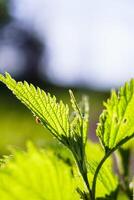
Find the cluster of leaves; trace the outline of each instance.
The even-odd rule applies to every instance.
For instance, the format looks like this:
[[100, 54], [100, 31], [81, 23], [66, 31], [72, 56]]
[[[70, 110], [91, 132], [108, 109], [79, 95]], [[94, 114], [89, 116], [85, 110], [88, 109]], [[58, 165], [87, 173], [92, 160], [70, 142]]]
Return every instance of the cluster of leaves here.
[[[49, 130], [51, 134], [71, 152], [74, 158], [74, 161], [71, 156], [67, 154], [67, 158], [61, 152], [56, 154], [52, 153], [52, 151], [41, 152], [36, 150], [33, 146], [28, 147], [28, 152], [26, 153], [15, 152], [14, 159], [9, 160], [5, 165], [6, 167], [1, 168], [0, 175], [0, 194], [2, 200], [11, 199], [25, 199], [29, 198], [34, 199], [45, 199], [49, 200], [56, 199], [66, 199], [70, 200], [75, 199], [91, 200], [100, 199], [111, 199], [116, 200], [121, 189], [127, 196], [130, 200], [132, 196], [132, 192], [129, 187], [128, 172], [128, 167], [125, 160], [127, 151], [127, 158], [130, 158], [130, 151], [128, 146], [126, 151], [121, 146], [134, 137], [134, 80], [131, 80], [130, 83], [126, 83], [124, 87], [120, 88], [119, 92], [112, 91], [110, 99], [104, 104], [105, 108], [100, 117], [96, 132], [102, 145], [103, 149], [98, 145], [87, 141], [87, 135], [89, 116], [89, 108], [88, 99], [84, 96], [79, 104], [77, 103], [72, 91], [69, 91], [72, 105], [73, 112], [70, 114], [69, 106], [64, 104], [62, 101], [57, 102], [56, 97], [45, 92], [39, 88], [25, 82], [16, 82], [7, 72], [5, 76], [0, 75], [0, 81], [4, 83], [22, 103], [26, 105], [32, 112], [38, 121]], [[112, 171], [112, 160], [110, 155], [117, 150], [121, 159], [124, 179], [122, 181], [121, 185], [118, 177]], [[8, 186], [13, 184], [13, 187]], [[121, 167], [119, 165], [119, 172]]]

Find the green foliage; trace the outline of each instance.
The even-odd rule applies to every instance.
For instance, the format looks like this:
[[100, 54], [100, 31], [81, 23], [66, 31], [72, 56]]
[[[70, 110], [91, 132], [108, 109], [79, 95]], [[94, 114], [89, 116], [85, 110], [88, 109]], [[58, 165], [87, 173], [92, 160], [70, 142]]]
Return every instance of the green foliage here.
[[[96, 185], [96, 197], [105, 197], [105, 196], [110, 194], [117, 190], [119, 184], [118, 181], [117, 175], [113, 173], [113, 160], [111, 156], [110, 158], [108, 158], [102, 167], [98, 175], [98, 177]], [[89, 142], [88, 142], [86, 147], [86, 151], [88, 166], [88, 178], [90, 183], [94, 182], [93, 181], [93, 178], [97, 167], [104, 155], [103, 149], [99, 146], [100, 145], [95, 143]], [[92, 148], [92, 153], [90, 153], [91, 151]]]
[[75, 111], [73, 113], [74, 115], [70, 117], [68, 105], [65, 105], [61, 100], [59, 103], [56, 101], [56, 97], [46, 93], [44, 91], [37, 87], [37, 89], [31, 84], [29, 85], [25, 80], [24, 83], [20, 82], [17, 83], [7, 72], [5, 77], [1, 75], [0, 74], [0, 79], [16, 96], [23, 103], [29, 108], [38, 119], [58, 140], [69, 148], [72, 152], [75, 158], [81, 173], [84, 179], [88, 178], [86, 176], [85, 178], [87, 171], [86, 173], [85, 154], [85, 146], [87, 138], [87, 133], [88, 111], [88, 105], [87, 100], [85, 97], [81, 104], [81, 107], [79, 107], [71, 90], [70, 93], [73, 110]]
[[46, 93], [38, 87], [37, 86], [37, 90], [32, 84], [29, 85], [25, 80], [24, 83], [20, 82], [16, 82], [7, 72], [5, 77], [1, 75], [0, 76], [0, 81], [2, 81], [16, 96], [22, 103], [26, 105], [41, 122], [44, 126], [48, 128], [53, 135], [60, 141], [66, 145], [69, 146], [70, 141], [71, 139], [73, 143], [74, 142], [80, 139], [85, 143], [86, 142], [87, 134], [88, 109], [88, 104], [85, 98], [83, 102], [82, 103], [82, 111], [78, 107], [75, 99], [72, 92], [70, 91], [72, 106], [74, 110], [74, 116], [72, 120], [70, 118], [69, 109], [68, 105], [66, 105], [61, 101], [58, 103], [55, 96], [52, 96], [48, 93]]
[[106, 109], [103, 112], [100, 117], [100, 119], [97, 130], [97, 134], [99, 137], [106, 151], [110, 150], [117, 147], [119, 144], [130, 139], [130, 138], [134, 136], [134, 80], [130, 80], [132, 81], [130, 83], [126, 83], [124, 87], [121, 87], [117, 95], [116, 91], [112, 91], [111, 97], [104, 105]]
[[[0, 194], [3, 199], [28, 199], [46, 199], [50, 200], [55, 199], [59, 200], [62, 199], [81, 199], [85, 200], [106, 199], [117, 200], [122, 189], [129, 199], [131, 199], [132, 193], [128, 186], [129, 182], [126, 179], [129, 173], [128, 172], [126, 163], [130, 159], [125, 159], [126, 154], [120, 150], [120, 154], [122, 157], [122, 167], [124, 167], [124, 180], [123, 185], [119, 184], [119, 180], [113, 171], [113, 162], [110, 156], [115, 150], [120, 149], [120, 146], [126, 144], [127, 141], [134, 137], [134, 79], [130, 83], [126, 83], [124, 87], [120, 88], [119, 92], [112, 91], [111, 98], [104, 104], [105, 108], [100, 117], [99, 123], [96, 131], [105, 151], [102, 150], [98, 144], [94, 144], [91, 142], [87, 142], [87, 135], [89, 116], [89, 107], [87, 98], [83, 97], [81, 102], [78, 104], [71, 90], [69, 92], [73, 111], [70, 113], [69, 106], [64, 104], [62, 101], [57, 102], [56, 97], [45, 92], [39, 88], [35, 88], [32, 84], [28, 84], [26, 81], [22, 82], [16, 82], [7, 72], [5, 76], [0, 75], [0, 81], [4, 83], [22, 103], [26, 105], [32, 112], [36, 118], [36, 121], [46, 127], [51, 133], [57, 139], [72, 152], [73, 158], [65, 151], [52, 153], [50, 150], [45, 152], [37, 151], [34, 147], [30, 146], [27, 153], [15, 152], [14, 159], [4, 164], [0, 172]], [[9, 188], [9, 184], [15, 186]], [[130, 145], [128, 151], [130, 155]], [[23, 193], [20, 198], [18, 196]]]
[[36, 116], [41, 120], [42, 124], [48, 128], [54, 136], [60, 140], [63, 138], [61, 137], [65, 135], [69, 136], [69, 109], [67, 105], [64, 105], [62, 101], [58, 104], [54, 95], [53, 98], [49, 93], [47, 94], [42, 90], [39, 88], [36, 89], [31, 83], [30, 86], [27, 82], [21, 83], [23, 82], [18, 82], [18, 83], [13, 79], [11, 77], [7, 72], [5, 77], [1, 75], [0, 78], [1, 81], [6, 84], [7, 87], [15, 94], [18, 99], [22, 101], [33, 113]]
[[53, 200], [51, 199], [60, 200], [79, 200], [79, 196], [76, 192], [76, 183], [71, 172], [70, 167], [60, 160], [54, 155], [52, 151], [47, 151], [37, 150], [33, 145], [29, 144], [27, 152], [21, 152], [17, 151], [13, 152], [14, 157], [7, 162], [5, 167], [0, 169], [0, 200], [14, 200], [16, 199], [23, 200], [27, 199], [32, 200]]

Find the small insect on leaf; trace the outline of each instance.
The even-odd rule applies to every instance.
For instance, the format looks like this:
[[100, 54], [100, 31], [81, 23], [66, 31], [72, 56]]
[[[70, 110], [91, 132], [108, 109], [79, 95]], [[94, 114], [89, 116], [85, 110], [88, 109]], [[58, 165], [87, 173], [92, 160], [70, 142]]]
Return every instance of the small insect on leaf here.
[[40, 121], [39, 117], [36, 116], [35, 120], [37, 124], [40, 124], [41, 123], [41, 119]]

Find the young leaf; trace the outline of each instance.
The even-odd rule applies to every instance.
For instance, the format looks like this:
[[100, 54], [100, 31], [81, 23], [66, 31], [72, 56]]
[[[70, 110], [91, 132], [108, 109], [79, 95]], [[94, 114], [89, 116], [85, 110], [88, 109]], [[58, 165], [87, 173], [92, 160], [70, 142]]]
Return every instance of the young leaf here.
[[123, 144], [134, 136], [134, 81], [133, 79], [128, 83], [126, 83], [123, 87], [122, 86], [117, 94], [115, 91], [112, 91], [111, 98], [104, 104], [105, 108], [105, 109], [101, 115], [97, 129], [97, 134], [99, 137], [106, 151], [110, 150], [115, 149], [120, 145]]
[[79, 200], [79, 196], [76, 191], [76, 184], [74, 179], [71, 173], [70, 167], [66, 165], [60, 160], [50, 151], [47, 152], [42, 150], [37, 150], [31, 143], [28, 147], [27, 152], [21, 152], [17, 151], [13, 152], [14, 158], [6, 163], [6, 167], [0, 168], [0, 200], [14, 200], [16, 199], [23, 200], [27, 199], [32, 200], [53, 200], [51, 199], [60, 200]]
[[83, 97], [82, 100], [79, 105], [78, 105], [74, 96], [71, 90], [68, 92], [70, 93], [71, 101], [74, 112], [73, 114], [74, 114], [73, 118], [70, 120], [70, 124], [71, 138], [73, 138], [73, 142], [71, 146], [73, 148], [77, 150], [77, 157], [76, 159], [85, 161], [84, 160], [85, 154], [85, 147], [87, 140], [88, 121], [89, 119], [89, 108], [88, 101], [86, 97]]
[[75, 133], [80, 135], [82, 139], [83, 144], [85, 145], [87, 140], [88, 121], [89, 119], [89, 106], [87, 97], [85, 96], [82, 97], [82, 100], [79, 105], [78, 105], [74, 96], [71, 90], [69, 90], [70, 95], [71, 99], [72, 106], [74, 111], [74, 117], [71, 122], [71, 128], [72, 132], [76, 132]]

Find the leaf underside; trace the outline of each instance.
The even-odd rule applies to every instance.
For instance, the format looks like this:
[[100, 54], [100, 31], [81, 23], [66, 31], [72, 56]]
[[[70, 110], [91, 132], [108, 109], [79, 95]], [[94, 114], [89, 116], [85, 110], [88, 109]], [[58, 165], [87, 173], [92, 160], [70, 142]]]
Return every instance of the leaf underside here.
[[13, 93], [17, 98], [31, 110], [36, 117], [38, 117], [41, 122], [45, 127], [49, 129], [52, 134], [60, 141], [64, 138], [71, 138], [76, 139], [77, 136], [83, 137], [83, 141], [87, 142], [86, 141], [87, 136], [87, 126], [88, 116], [87, 112], [88, 108], [87, 101], [85, 104], [83, 116], [82, 117], [82, 112], [80, 108], [76, 107], [77, 104], [72, 92], [70, 91], [71, 100], [75, 114], [72, 120], [70, 118], [69, 109], [68, 105], [65, 105], [62, 101], [58, 102], [57, 103], [56, 97], [46, 92], [38, 87], [36, 89], [32, 84], [28, 84], [26, 81], [22, 82], [16, 82], [7, 72], [5, 76], [1, 75], [0, 76], [0, 81], [4, 83]]
[[59, 133], [60, 135], [69, 134], [69, 122], [68, 118], [69, 114], [69, 109], [67, 105], [64, 105], [62, 101], [59, 103], [56, 102], [56, 97], [46, 93], [44, 91], [37, 87], [37, 90], [32, 84], [28, 84], [25, 80], [24, 83], [20, 82], [17, 82], [13, 79], [11, 77], [7, 72], [5, 77], [1, 75], [0, 76], [0, 80], [12, 91], [14, 95], [32, 111], [34, 115], [38, 117], [41, 121], [53, 134], [54, 135], [60, 139], [59, 137]]
[[38, 121], [40, 121], [57, 139], [71, 150], [77, 162], [82, 167], [85, 155], [85, 147], [87, 139], [87, 134], [89, 114], [89, 107], [87, 98], [83, 98], [81, 103], [78, 105], [72, 91], [71, 90], [69, 91], [70, 95], [70, 99], [72, 104], [73, 112], [70, 116], [70, 114], [68, 105], [65, 105], [62, 101], [58, 102], [57, 103], [56, 97], [51, 95], [38, 87], [36, 89], [32, 84], [28, 84], [26, 81], [22, 82], [17, 82], [7, 73], [6, 72], [4, 76], [0, 74], [0, 81], [4, 83], [22, 103], [28, 107], [32, 112]]
[[123, 144], [124, 143], [133, 137], [134, 137], [134, 81], [133, 79], [128, 83], [127, 83], [122, 87], [119, 90], [117, 94], [115, 90], [113, 90], [111, 94], [111, 98], [105, 103], [104, 102], [105, 109], [101, 115], [97, 129], [97, 134], [99, 137], [106, 151], [108, 149], [110, 150], [116, 148], [119, 144]]

